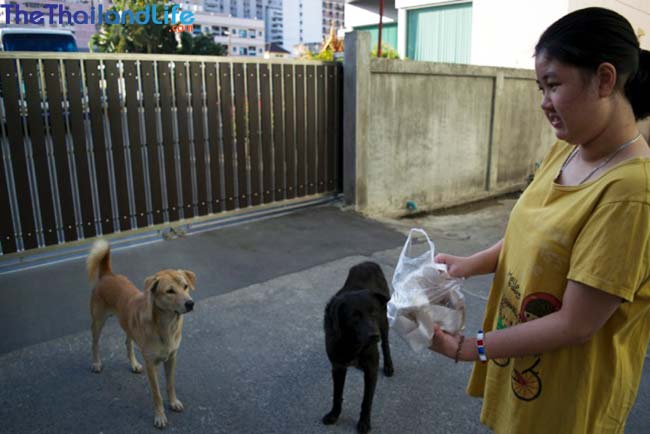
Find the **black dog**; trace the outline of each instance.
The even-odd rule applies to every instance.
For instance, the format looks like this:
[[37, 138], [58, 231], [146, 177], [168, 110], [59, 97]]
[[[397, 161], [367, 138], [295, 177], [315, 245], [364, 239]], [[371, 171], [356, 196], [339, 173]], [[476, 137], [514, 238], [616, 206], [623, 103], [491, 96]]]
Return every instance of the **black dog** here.
[[384, 361], [384, 375], [391, 377], [394, 371], [389, 348], [386, 305], [390, 298], [388, 286], [381, 268], [375, 262], [364, 262], [351, 268], [343, 288], [335, 294], [326, 306], [324, 324], [327, 354], [331, 363], [334, 390], [333, 395], [333, 405], [331, 411], [323, 417], [323, 423], [328, 425], [336, 422], [341, 412], [342, 398], [346, 374], [348, 366], [354, 366], [364, 371], [364, 393], [360, 416], [357, 426], [357, 431], [362, 434], [371, 430], [371, 409], [377, 378], [379, 359], [377, 344], [381, 337], [381, 343]]

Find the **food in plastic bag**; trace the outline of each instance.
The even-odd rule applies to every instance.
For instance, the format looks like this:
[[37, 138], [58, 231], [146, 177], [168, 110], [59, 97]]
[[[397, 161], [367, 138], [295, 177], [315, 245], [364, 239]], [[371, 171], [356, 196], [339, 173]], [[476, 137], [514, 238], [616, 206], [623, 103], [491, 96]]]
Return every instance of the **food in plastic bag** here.
[[[423, 229], [412, 228], [409, 233], [394, 273], [392, 284], [394, 291], [388, 304], [388, 318], [390, 326], [407, 342], [414, 351], [419, 351], [430, 346], [434, 324], [438, 324], [443, 331], [455, 333], [464, 329], [465, 315], [464, 297], [461, 291], [463, 279], [450, 277], [445, 264], [438, 264], [433, 262], [435, 246]], [[429, 247], [428, 251], [416, 257], [410, 256], [414, 232], [425, 235]]]

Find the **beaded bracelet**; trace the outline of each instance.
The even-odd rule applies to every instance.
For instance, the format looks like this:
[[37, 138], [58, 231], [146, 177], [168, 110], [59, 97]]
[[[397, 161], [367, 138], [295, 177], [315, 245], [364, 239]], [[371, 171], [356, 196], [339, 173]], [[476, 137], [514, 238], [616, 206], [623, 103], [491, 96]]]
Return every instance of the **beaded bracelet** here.
[[461, 335], [460, 338], [456, 352], [454, 359], [455, 363], [458, 363], [459, 359], [459, 357], [462, 345], [464, 341], [465, 337], [464, 335]]
[[484, 333], [482, 330], [478, 330], [476, 340], [477, 349], [478, 353], [479, 360], [484, 363], [487, 362], [487, 357], [485, 353], [484, 340]]

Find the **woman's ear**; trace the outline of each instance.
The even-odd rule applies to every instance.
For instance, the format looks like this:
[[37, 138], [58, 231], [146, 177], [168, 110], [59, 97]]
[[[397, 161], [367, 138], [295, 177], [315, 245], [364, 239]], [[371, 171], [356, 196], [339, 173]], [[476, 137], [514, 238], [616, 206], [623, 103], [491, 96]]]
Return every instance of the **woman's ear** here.
[[596, 71], [596, 77], [598, 80], [598, 92], [600, 97], [607, 97], [611, 95], [615, 89], [617, 81], [617, 73], [616, 69], [612, 64], [608, 62], [604, 62], [599, 65]]
[[186, 270], [179, 270], [186, 278], [188, 281], [191, 290], [195, 290], [196, 275], [192, 271]]

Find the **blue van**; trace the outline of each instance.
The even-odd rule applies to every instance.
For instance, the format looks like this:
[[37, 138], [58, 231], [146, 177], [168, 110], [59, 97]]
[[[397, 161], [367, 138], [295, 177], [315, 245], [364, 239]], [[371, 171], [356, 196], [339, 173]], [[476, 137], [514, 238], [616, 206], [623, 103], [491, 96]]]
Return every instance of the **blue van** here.
[[19, 28], [7, 27], [5, 28], [0, 28], [0, 51], [37, 51], [60, 52], [77, 52], [78, 48], [72, 31], [60, 29], [28, 28]]

